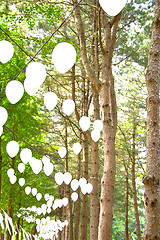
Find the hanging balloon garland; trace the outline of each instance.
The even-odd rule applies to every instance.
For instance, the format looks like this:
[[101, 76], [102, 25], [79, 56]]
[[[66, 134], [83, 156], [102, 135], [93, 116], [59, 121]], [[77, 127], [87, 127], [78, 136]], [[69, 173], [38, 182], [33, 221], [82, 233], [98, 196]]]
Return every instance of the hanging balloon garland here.
[[[39, 50], [27, 65], [20, 71], [16, 77], [6, 85], [5, 92], [7, 98], [11, 104], [15, 104], [23, 97], [24, 89], [31, 96], [35, 95], [45, 80], [46, 76], [46, 70], [44, 64], [37, 62], [32, 62], [34, 59], [55, 33], [56, 30]], [[52, 53], [52, 61], [56, 69], [59, 73], [63, 74], [72, 68], [76, 61], [76, 49], [69, 43], [63, 42], [56, 45]], [[22, 163], [18, 163], [18, 172], [23, 173], [25, 169], [25, 164], [29, 163], [34, 173], [37, 174], [43, 169], [47, 177], [52, 173], [54, 168], [48, 157], [44, 156], [41, 161], [33, 157], [30, 149], [26, 148], [21, 151], [20, 156]], [[72, 175], [68, 172], [64, 173], [59, 172], [55, 174], [55, 182], [60, 186], [63, 182], [68, 186], [70, 183], [71, 188], [74, 192], [71, 194], [71, 198], [74, 202], [78, 200], [78, 195], [75, 191], [80, 187], [82, 194], [90, 194], [93, 189], [92, 184], [88, 183], [85, 178], [81, 178], [79, 181], [76, 179], [72, 179]], [[37, 227], [37, 231], [39, 232], [39, 237], [46, 239], [50, 239], [54, 236], [58, 236], [58, 231], [62, 231], [62, 228], [68, 225], [67, 219], [63, 222], [59, 221], [56, 222], [47, 217], [48, 218], [36, 219]], [[42, 204], [41, 208], [37, 208], [33, 205], [31, 209], [39, 214], [43, 213], [46, 214], [51, 212], [51, 206], [54, 210], [63, 206], [67, 206], [68, 202], [68, 198], [64, 197], [63, 199], [56, 199], [53, 204], [54, 197], [46, 193], [44, 197], [48, 204]], [[111, 16], [116, 16], [123, 8], [128, 0], [113, 0], [112, 2], [108, 0], [99, 0], [101, 6], [106, 13]], [[13, 57], [14, 51], [12, 44], [9, 41], [3, 40], [0, 43], [0, 60], [3, 64], [8, 62]], [[57, 95], [53, 92], [44, 93], [44, 104], [49, 111], [51, 111], [56, 107], [58, 100]], [[98, 119], [93, 124], [93, 130], [91, 133], [91, 137], [94, 142], [97, 142], [100, 138], [100, 132], [102, 131], [103, 125], [102, 121]], [[68, 99], [63, 102], [62, 110], [68, 117], [75, 111], [75, 104], [73, 100]], [[19, 151], [19, 144], [15, 141], [9, 141], [6, 147], [8, 155], [13, 159]], [[7, 110], [3, 107], [0, 106], [0, 136], [2, 135], [4, 126], [7, 120], [8, 116]], [[80, 128], [85, 132], [89, 130], [90, 126], [90, 119], [86, 116], [82, 116], [79, 121]], [[24, 191], [28, 196], [31, 192], [36, 198], [38, 202], [42, 199], [42, 194], [37, 192], [37, 189], [26, 186]], [[6, 225], [10, 234], [9, 224], [11, 227], [13, 233], [16, 233], [13, 226], [12, 220], [4, 211]], [[10, 179], [11, 184], [15, 183], [17, 179], [14, 173], [14, 169], [10, 168], [7, 172], [7, 174]], [[21, 73], [24, 68], [26, 68], [26, 78], [24, 81], [24, 85], [15, 79]], [[59, 148], [58, 153], [61, 158], [65, 157], [67, 153], [67, 149], [63, 146]], [[77, 141], [72, 148], [75, 154], [79, 154], [81, 150], [81, 146]], [[25, 179], [21, 177], [18, 181], [22, 188], [25, 184]], [[3, 231], [4, 228], [3, 217], [0, 212], [0, 224]], [[64, 24], [70, 16], [82, 0], [74, 7], [74, 8], [70, 15], [65, 19]], [[22, 228], [25, 239], [25, 234], [28, 240], [30, 236]], [[35, 235], [35, 239], [39, 239]], [[45, 231], [40, 230], [45, 228]], [[63, 24], [61, 24], [58, 30]], [[32, 219], [33, 223], [35, 219]]]

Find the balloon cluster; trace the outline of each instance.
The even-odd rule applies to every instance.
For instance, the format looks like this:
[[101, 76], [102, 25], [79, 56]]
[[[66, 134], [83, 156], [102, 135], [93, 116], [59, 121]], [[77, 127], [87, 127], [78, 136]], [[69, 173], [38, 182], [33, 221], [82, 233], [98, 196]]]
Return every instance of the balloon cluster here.
[[66, 226], [68, 226], [68, 221], [66, 220], [63, 222], [62, 223], [59, 219], [58, 221], [51, 220], [49, 216], [45, 218], [40, 219], [42, 220], [38, 219], [36, 221], [36, 225], [37, 223], [36, 229], [39, 234], [38, 237], [44, 239], [53, 239], [53, 237], [58, 237], [58, 232], [64, 230], [62, 229]]

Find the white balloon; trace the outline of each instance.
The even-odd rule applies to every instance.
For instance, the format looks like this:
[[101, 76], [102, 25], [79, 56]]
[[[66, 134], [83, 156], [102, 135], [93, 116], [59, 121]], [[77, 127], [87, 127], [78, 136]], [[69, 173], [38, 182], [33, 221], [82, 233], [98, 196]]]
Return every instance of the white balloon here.
[[55, 177], [55, 182], [59, 185], [61, 185], [63, 183], [64, 179], [63, 173], [59, 172], [56, 173], [54, 179]]
[[30, 194], [31, 190], [31, 188], [29, 186], [25, 188], [25, 192], [28, 196]]
[[93, 189], [93, 185], [90, 183], [89, 183], [86, 185], [87, 189], [86, 190], [89, 195], [91, 193]]
[[88, 186], [84, 185], [81, 187], [81, 191], [84, 196], [87, 192], [87, 187]]
[[37, 213], [38, 215], [42, 214], [42, 209], [41, 208], [37, 208]]
[[68, 116], [72, 114], [73, 113], [75, 108], [75, 104], [73, 100], [68, 99], [64, 101], [62, 107], [63, 112]]
[[29, 163], [34, 173], [37, 174], [42, 170], [42, 162], [39, 160], [33, 157], [32, 156], [29, 160]]
[[87, 184], [87, 180], [84, 178], [80, 178], [79, 180], [79, 184], [81, 188]]
[[71, 181], [72, 179], [72, 177], [71, 173], [67, 172], [66, 172], [63, 174], [64, 182], [67, 186]]
[[66, 207], [68, 205], [69, 201], [67, 197], [64, 197], [62, 200], [63, 207], [64, 205]]
[[25, 164], [29, 162], [29, 160], [32, 156], [32, 151], [30, 149], [26, 148], [22, 149], [22, 151], [20, 153], [20, 157], [23, 163]]
[[47, 213], [50, 214], [51, 212], [51, 208], [47, 208]]
[[63, 205], [63, 202], [60, 198], [58, 201], [58, 206], [60, 209]]
[[65, 147], [61, 147], [58, 149], [58, 153], [61, 158], [65, 157], [66, 153], [67, 153], [67, 149]]
[[76, 142], [78, 143], [74, 143], [72, 148], [74, 153], [78, 155], [80, 153], [82, 148], [80, 143]]
[[81, 128], [84, 132], [88, 130], [90, 126], [90, 118], [86, 116], [82, 116], [79, 121], [79, 124]]
[[8, 116], [7, 110], [3, 107], [0, 106], [0, 126], [2, 126], [6, 123]]
[[52, 60], [57, 71], [63, 74], [64, 73], [65, 73], [72, 68], [76, 61], [76, 51], [74, 47], [69, 43], [65, 42], [60, 42], [62, 43], [57, 44], [53, 51], [52, 56]]
[[69, 222], [66, 220], [64, 222], [66, 227], [67, 225], [68, 227]]
[[52, 163], [48, 162], [50, 163], [45, 164], [43, 168], [44, 172], [46, 175], [47, 176], [51, 175], [51, 173], [52, 173], [54, 168]]
[[39, 202], [41, 200], [42, 196], [41, 192], [40, 194], [39, 192], [36, 196], [36, 198]]
[[73, 179], [71, 182], [71, 187], [73, 191], [76, 191], [78, 189], [79, 185], [79, 181], [77, 179]]
[[18, 164], [18, 170], [21, 174], [25, 169], [25, 165], [23, 163], [19, 163], [21, 164]]
[[44, 81], [46, 77], [46, 71], [45, 67], [42, 63], [36, 62], [33, 62], [29, 63], [26, 69], [26, 79], [32, 80], [30, 81], [37, 83], [35, 84], [40, 86]]
[[91, 137], [94, 142], [98, 142], [100, 138], [100, 132], [99, 131], [93, 130], [91, 133]]
[[32, 190], [32, 194], [34, 197], [37, 193], [37, 190], [38, 189], [34, 188]]
[[19, 181], [19, 185], [22, 187], [25, 183], [25, 179], [24, 178], [20, 178]]
[[102, 120], [97, 119], [97, 120], [94, 121], [93, 126], [94, 130], [97, 131], [101, 132], [103, 128], [103, 124]]
[[127, 0], [111, 0], [113, 1], [107, 0], [99, 0], [99, 2], [101, 6], [106, 13], [111, 16], [116, 16], [124, 7], [127, 2]]
[[8, 169], [7, 173], [8, 177], [10, 177], [14, 175], [14, 169], [10, 168], [11, 169]]
[[29, 79], [25, 79], [24, 82], [24, 87], [26, 92], [31, 96], [35, 95], [38, 90], [40, 87], [41, 86], [35, 83]]
[[75, 192], [71, 194], [71, 197], [74, 202], [77, 201], [78, 197], [78, 194]]
[[47, 206], [49, 209], [52, 205], [52, 201], [48, 200], [50, 201], [47, 201]]
[[44, 198], [47, 202], [50, 196], [49, 194], [46, 194], [45, 193]]
[[17, 178], [15, 177], [17, 176], [13, 175], [11, 177], [10, 175], [10, 180], [11, 184], [14, 184], [15, 183]]
[[44, 165], [50, 163], [50, 158], [47, 156], [43, 156], [42, 161]]
[[0, 61], [3, 63], [7, 63], [12, 57], [14, 53], [14, 49], [12, 45], [9, 41], [3, 40], [1, 41], [0, 42]]
[[0, 127], [0, 137], [2, 135], [3, 131], [3, 127], [1, 125]]
[[8, 99], [10, 102], [10, 103], [14, 104], [18, 102], [22, 97], [24, 92], [24, 89], [22, 83], [16, 80], [13, 80], [9, 82], [6, 87], [5, 92], [6, 90], [6, 95]]
[[58, 99], [57, 101], [57, 95], [53, 92], [47, 92], [49, 93], [45, 93], [44, 96], [44, 103], [47, 109], [49, 110], [53, 110], [57, 104]]
[[19, 150], [19, 146], [18, 142], [17, 142], [13, 140], [13, 141], [8, 142], [7, 147], [6, 145], [6, 150], [9, 156], [12, 158], [16, 156]]
[[42, 204], [41, 207], [42, 210], [46, 210], [47, 209], [47, 205], [46, 204]]

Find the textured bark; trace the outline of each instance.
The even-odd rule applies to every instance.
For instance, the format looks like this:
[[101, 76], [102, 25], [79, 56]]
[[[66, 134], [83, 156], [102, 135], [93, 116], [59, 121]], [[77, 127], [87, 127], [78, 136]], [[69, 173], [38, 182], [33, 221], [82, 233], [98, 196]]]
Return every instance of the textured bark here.
[[144, 202], [145, 206], [145, 221], [144, 240], [160, 240], [160, 184], [159, 186], [160, 178], [160, 153], [159, 130], [159, 92], [160, 70], [160, 1], [156, 0], [155, 13], [154, 19], [153, 19], [151, 44], [148, 59], [148, 66], [146, 76], [147, 92], [148, 90], [147, 99], [147, 166], [146, 175], [143, 180], [145, 188]]
[[132, 171], [132, 187], [133, 201], [134, 211], [136, 223], [136, 230], [137, 240], [141, 240], [141, 232], [140, 227], [139, 214], [138, 210], [137, 195], [136, 187], [135, 172], [135, 140], [136, 128], [136, 124], [134, 119], [133, 124], [133, 131], [132, 138], [133, 142], [132, 147], [132, 168], [131, 173]]
[[[98, 151], [98, 142], [91, 141], [91, 184], [93, 185], [93, 189], [90, 195], [90, 240], [96, 240], [98, 239], [98, 235], [99, 217], [99, 196], [98, 177], [98, 158], [99, 160]], [[93, 95], [94, 113], [94, 120], [99, 119], [99, 95], [96, 89], [93, 88]]]
[[[79, 235], [80, 221], [80, 189], [79, 187], [77, 191], [78, 195], [78, 198], [76, 202], [75, 203], [75, 240], [79, 240], [79, 237], [80, 233]], [[78, 180], [80, 179], [81, 167], [81, 154], [79, 154], [78, 157]]]
[[128, 231], [128, 204], [129, 190], [128, 174], [128, 167], [125, 166], [126, 178], [126, 193], [125, 208], [125, 240], [129, 240]]
[[[81, 208], [81, 227], [80, 240], [88, 240], [88, 231], [87, 224], [88, 212], [88, 208], [87, 204], [88, 202], [88, 198], [87, 194], [83, 195], [82, 193]], [[85, 135], [84, 137], [83, 146], [83, 176], [88, 182], [88, 139]]]
[[[112, 73], [112, 60], [115, 42], [116, 40], [116, 33], [118, 24], [120, 17], [120, 13], [110, 21], [112, 22], [107, 22], [105, 13], [102, 10], [102, 22], [100, 21], [104, 30], [104, 40], [103, 47], [101, 41], [100, 42], [102, 54], [103, 55], [102, 62], [102, 82], [100, 82], [90, 65], [87, 57], [86, 48], [84, 24], [83, 24], [81, 16], [79, 6], [75, 10], [77, 21], [77, 26], [79, 35], [80, 47], [81, 56], [84, 67], [90, 81], [94, 86], [100, 95], [103, 126], [104, 155], [104, 170], [101, 188], [101, 205], [100, 216], [99, 231], [98, 240], [107, 240], [112, 238], [112, 232], [113, 210], [113, 194], [114, 190], [115, 170], [115, 138], [117, 118], [116, 107], [116, 103], [114, 89], [114, 79]], [[101, 32], [101, 27], [99, 28], [100, 32]]]
[[[73, 240], [73, 221], [72, 206], [71, 197], [70, 186], [68, 185], [66, 185], [66, 195], [69, 201], [69, 202], [66, 209], [67, 213], [67, 215], [69, 223], [67, 230], [67, 239], [72, 240]], [[67, 140], [68, 136], [67, 127], [67, 123], [65, 123], [65, 146], [67, 150], [67, 153], [65, 159], [65, 171], [68, 172], [68, 145]]]

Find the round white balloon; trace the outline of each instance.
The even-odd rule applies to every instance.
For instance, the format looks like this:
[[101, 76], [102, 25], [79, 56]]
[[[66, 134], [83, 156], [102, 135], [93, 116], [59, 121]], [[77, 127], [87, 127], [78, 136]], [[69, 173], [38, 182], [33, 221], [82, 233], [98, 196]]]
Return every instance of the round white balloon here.
[[40, 86], [44, 81], [46, 77], [46, 71], [45, 67], [42, 63], [36, 62], [33, 62], [29, 63], [26, 69], [26, 79], [32, 80], [30, 81], [37, 83], [35, 84]]
[[41, 200], [42, 196], [41, 192], [40, 194], [39, 192], [36, 196], [36, 198], [39, 202]]
[[20, 178], [19, 181], [19, 185], [22, 187], [25, 183], [25, 179], [24, 178]]
[[72, 114], [73, 113], [75, 108], [75, 104], [73, 100], [68, 99], [64, 101], [62, 107], [63, 112], [68, 116]]
[[63, 173], [62, 172], [58, 172], [56, 173], [54, 179], [55, 177], [55, 182], [59, 185], [61, 185], [63, 183], [64, 179]]
[[16, 156], [19, 150], [19, 144], [15, 141], [14, 140], [9, 142], [8, 143], [6, 147], [6, 150], [9, 156], [12, 158]]
[[115, 16], [122, 11], [122, 10], [127, 2], [127, 0], [111, 0], [113, 1], [107, 0], [99, 0], [99, 2], [101, 6], [106, 13], [111, 16]]
[[38, 189], [34, 188], [32, 190], [32, 194], [34, 197], [37, 193], [37, 190]]
[[69, 201], [67, 197], [64, 197], [62, 200], [63, 206], [67, 207], [66, 206], [68, 205]]
[[64, 182], [67, 186], [71, 181], [72, 179], [72, 177], [71, 173], [67, 172], [66, 172], [63, 174]]
[[98, 142], [100, 138], [100, 132], [99, 131], [93, 130], [91, 133], [91, 137], [94, 142]]
[[19, 163], [21, 164], [18, 164], [18, 170], [21, 174], [25, 169], [25, 165], [23, 163]]
[[87, 180], [84, 178], [80, 178], [79, 180], [79, 184], [81, 188], [87, 184]]
[[48, 162], [50, 163], [45, 164], [43, 168], [44, 172], [46, 175], [47, 176], [51, 175], [51, 173], [52, 173], [54, 168], [52, 163]]
[[31, 96], [35, 95], [38, 90], [40, 87], [41, 86], [29, 79], [25, 79], [24, 82], [24, 87], [26, 92]]
[[69, 43], [65, 42], [63, 42], [58, 44], [57, 44], [53, 51], [52, 56], [52, 60], [57, 71], [63, 74], [64, 73], [65, 73], [72, 68], [76, 61], [76, 51], [74, 47]]
[[32, 157], [32, 151], [30, 149], [26, 148], [22, 149], [22, 151], [20, 152], [20, 156], [21, 160], [24, 164], [28, 163], [30, 158]]
[[6, 123], [8, 116], [7, 110], [3, 107], [0, 106], [0, 126], [2, 126]]
[[71, 197], [74, 202], [77, 201], [78, 197], [78, 194], [75, 192], [71, 194]]
[[89, 184], [86, 184], [87, 189], [86, 190], [89, 195], [91, 193], [93, 189], [93, 185], [91, 183], [87, 183]]
[[97, 119], [97, 120], [94, 121], [93, 126], [94, 130], [97, 131], [101, 132], [103, 128], [103, 124], [102, 120]]
[[11, 184], [14, 184], [15, 183], [17, 178], [15, 177], [17, 176], [13, 175], [11, 177], [10, 175], [10, 180]]
[[67, 150], [65, 147], [61, 147], [58, 149], [58, 153], [61, 158], [64, 158], [66, 156]]
[[78, 143], [74, 143], [72, 148], [74, 153], [78, 155], [80, 153], [82, 148], [80, 143], [76, 142]]
[[10, 103], [14, 104], [18, 102], [22, 97], [24, 92], [24, 88], [21, 82], [20, 82], [16, 80], [13, 80], [9, 82], [6, 87], [5, 92], [6, 90], [6, 95], [8, 99], [10, 102]]
[[9, 178], [10, 177], [14, 175], [14, 169], [11, 168], [7, 170], [7, 174]]
[[14, 49], [12, 44], [8, 41], [4, 40], [3, 40], [1, 41], [0, 42], [0, 61], [3, 63], [7, 63], [12, 57], [14, 53]]
[[57, 95], [53, 92], [47, 92], [49, 93], [45, 93], [44, 96], [44, 103], [47, 109], [49, 110], [53, 110], [57, 104], [58, 99], [57, 101]]
[[29, 186], [25, 188], [25, 191], [26, 195], [29, 195], [31, 191], [31, 188]]
[[86, 116], [82, 116], [79, 121], [79, 124], [81, 128], [84, 132], [88, 130], [90, 126], [90, 118]]
[[71, 182], [71, 187], [73, 191], [76, 191], [78, 189], [79, 185], [79, 181], [77, 179], [73, 179]]

